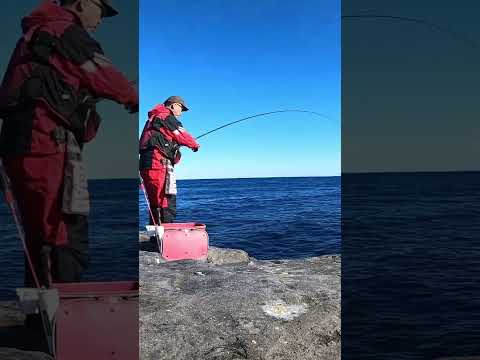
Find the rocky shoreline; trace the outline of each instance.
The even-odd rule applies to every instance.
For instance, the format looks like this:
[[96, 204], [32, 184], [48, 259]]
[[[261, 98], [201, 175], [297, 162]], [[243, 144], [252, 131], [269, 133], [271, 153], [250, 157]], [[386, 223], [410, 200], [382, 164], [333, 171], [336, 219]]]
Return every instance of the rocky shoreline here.
[[[140, 306], [139, 319], [140, 359], [165, 360], [237, 360], [241, 359], [264, 360], [281, 360], [340, 359], [340, 269], [341, 261], [339, 256], [326, 256], [295, 260], [280, 260], [270, 261], [256, 260], [241, 250], [210, 247], [207, 262], [188, 261], [164, 262], [145, 236], [141, 235], [139, 258], [140, 278]], [[21, 341], [31, 337], [23, 326], [23, 317], [15, 302], [1, 302], [0, 317], [0, 333], [2, 340], [0, 347], [0, 359], [48, 360], [52, 358], [44, 353], [26, 350], [36, 348]]]
[[39, 350], [44, 346], [42, 334], [33, 333], [23, 326], [25, 318], [16, 301], [0, 301], [0, 360], [53, 360], [53, 357]]
[[340, 359], [340, 269], [341, 261], [339, 256], [326, 256], [295, 260], [262, 261], [250, 257], [245, 251], [210, 247], [207, 262], [190, 261], [164, 262], [145, 237], [141, 235], [141, 249], [139, 257], [140, 277], [140, 359], [231, 360], [243, 359], [266, 360], [303, 360]]

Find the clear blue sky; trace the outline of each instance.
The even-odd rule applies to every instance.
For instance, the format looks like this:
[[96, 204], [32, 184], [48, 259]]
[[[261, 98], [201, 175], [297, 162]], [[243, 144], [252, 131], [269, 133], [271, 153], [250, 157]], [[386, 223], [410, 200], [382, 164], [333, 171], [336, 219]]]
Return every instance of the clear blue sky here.
[[191, 110], [182, 117], [183, 124], [192, 135], [196, 136], [230, 121], [258, 113], [282, 109], [305, 109], [326, 114], [330, 120], [299, 113], [278, 114], [252, 119], [221, 130], [200, 139], [201, 149], [196, 154], [184, 147], [182, 160], [177, 168], [177, 175], [180, 179], [193, 178], [211, 178], [340, 175], [340, 2], [336, 0], [321, 1], [305, 0], [290, 2], [277, 0], [247, 1], [204, 0], [200, 2], [172, 1], [166, 6], [155, 0], [142, 0], [140, 6], [140, 97], [139, 132], [143, 127], [148, 110], [172, 94], [184, 97]]
[[[343, 0], [343, 15], [373, 14], [412, 18], [425, 21], [436, 26], [427, 26], [421, 23], [388, 19], [350, 20], [343, 21], [342, 36], [342, 81], [343, 85], [342, 140], [343, 172], [464, 171], [480, 171], [480, 129], [478, 125], [480, 73], [478, 67], [480, 59], [480, 28], [478, 24], [479, 2], [462, 2], [462, 6], [448, 6], [442, 2], [408, 0], [393, 2], [378, 0]], [[478, 44], [473, 47], [462, 38]], [[456, 36], [438, 29], [453, 31]]]

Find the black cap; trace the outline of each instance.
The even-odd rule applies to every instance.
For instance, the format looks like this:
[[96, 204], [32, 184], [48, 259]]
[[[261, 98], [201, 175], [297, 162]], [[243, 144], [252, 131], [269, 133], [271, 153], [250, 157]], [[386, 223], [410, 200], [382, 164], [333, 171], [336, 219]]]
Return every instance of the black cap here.
[[173, 103], [177, 103], [181, 105], [183, 109], [183, 111], [187, 111], [189, 110], [184, 100], [179, 96], [170, 96], [169, 98], [165, 100], [164, 105], [167, 105]]
[[100, 0], [104, 8], [103, 17], [112, 17], [118, 15], [119, 13], [113, 6], [111, 2], [111, 0]]

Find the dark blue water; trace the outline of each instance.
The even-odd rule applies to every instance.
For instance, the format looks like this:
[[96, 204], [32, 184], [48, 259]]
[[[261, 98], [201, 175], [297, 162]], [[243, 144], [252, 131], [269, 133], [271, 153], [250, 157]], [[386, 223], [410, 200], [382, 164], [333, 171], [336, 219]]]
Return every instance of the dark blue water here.
[[344, 175], [342, 179], [342, 359], [435, 359], [440, 357], [480, 355], [480, 173], [416, 173], [410, 174], [388, 174]]
[[[206, 224], [210, 240], [210, 245], [242, 249], [258, 259], [298, 258], [326, 254], [340, 253], [340, 177], [306, 177], [301, 178], [220, 179], [210, 180], [186, 180], [178, 182], [177, 222], [198, 222]], [[139, 195], [140, 207], [140, 229], [143, 230], [147, 219], [147, 209], [142, 191]]]
[[[137, 180], [126, 179], [122, 180], [94, 180], [89, 182], [89, 187], [91, 194], [91, 213], [89, 227], [91, 258], [91, 264], [84, 277], [85, 281], [99, 281], [134, 280], [138, 279], [138, 211]], [[0, 298], [10, 298], [15, 296], [15, 288], [23, 285], [23, 252], [20, 241], [17, 236], [13, 220], [4, 202], [2, 197], [0, 203], [0, 257], [1, 261], [0, 270], [2, 275], [0, 279]]]
[[[472, 356], [480, 353], [480, 173], [424, 173], [420, 174], [392, 174], [344, 175], [342, 181], [342, 354], [345, 359], [433, 359], [446, 356]], [[179, 181], [178, 221], [192, 221], [206, 223], [212, 245], [240, 248], [259, 258], [291, 258], [340, 252], [340, 178], [296, 178], [201, 180]], [[145, 224], [146, 212], [141, 193], [137, 192], [137, 180], [91, 181], [93, 206], [91, 226], [92, 264], [86, 278], [101, 280], [116, 280], [136, 278], [138, 269], [137, 230]], [[1, 267], [0, 294], [13, 296], [13, 289], [23, 284], [23, 261], [21, 249], [5, 206], [0, 204]], [[141, 200], [138, 214], [139, 195]]]
[[[179, 181], [178, 210], [177, 222], [200, 222], [206, 224], [212, 245], [243, 249], [259, 259], [286, 258], [295, 258], [340, 252], [340, 178], [336, 177], [312, 178], [231, 179], [217, 180], [191, 180]], [[91, 264], [83, 279], [101, 281], [134, 279], [138, 278], [138, 228], [143, 229], [147, 217], [143, 194], [137, 191], [137, 180], [95, 180], [90, 182], [92, 205], [89, 228], [91, 252]], [[0, 238], [2, 245], [0, 249], [2, 277], [0, 281], [0, 297], [13, 297], [15, 287], [23, 286], [23, 252], [11, 217], [3, 201], [0, 205]]]

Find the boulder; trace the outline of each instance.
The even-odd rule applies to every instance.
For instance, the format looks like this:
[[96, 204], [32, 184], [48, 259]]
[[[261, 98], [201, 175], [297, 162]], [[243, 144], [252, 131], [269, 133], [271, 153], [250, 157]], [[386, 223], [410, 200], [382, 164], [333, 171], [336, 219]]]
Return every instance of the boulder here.
[[140, 359], [213, 360], [256, 359], [261, 360], [303, 360], [340, 359], [340, 256], [326, 256], [295, 260], [260, 261], [250, 257], [244, 251], [210, 247], [207, 262], [187, 261], [163, 262], [158, 253], [141, 251], [139, 260], [140, 272]]

